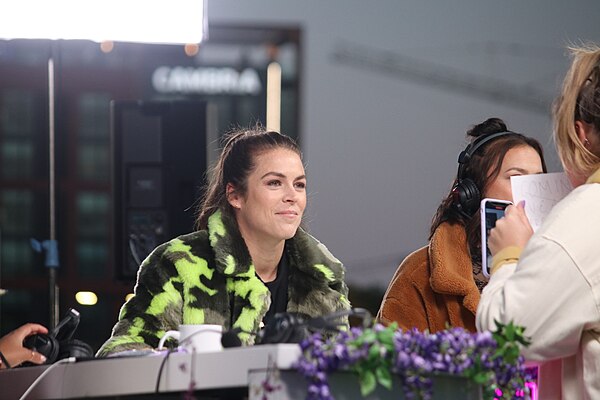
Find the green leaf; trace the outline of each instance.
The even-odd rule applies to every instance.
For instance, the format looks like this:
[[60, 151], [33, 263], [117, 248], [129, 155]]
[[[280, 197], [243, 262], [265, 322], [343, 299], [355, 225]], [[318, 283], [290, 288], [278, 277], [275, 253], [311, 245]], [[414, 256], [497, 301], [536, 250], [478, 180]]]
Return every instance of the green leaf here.
[[506, 349], [506, 350], [504, 358], [506, 362], [510, 363], [514, 363], [518, 358], [520, 354], [519, 348], [515, 346], [511, 346]]
[[508, 324], [505, 328], [504, 336], [505, 336], [507, 340], [512, 341], [516, 340], [515, 339], [516, 331], [514, 325], [510, 324]]
[[394, 331], [388, 328], [377, 333], [377, 340], [383, 345], [390, 350], [392, 350], [393, 349], [393, 345]]
[[369, 361], [376, 361], [380, 359], [380, 348], [376, 345], [374, 345], [369, 348], [369, 353], [368, 357]]
[[472, 377], [472, 379], [475, 383], [480, 384], [482, 385], [487, 383], [490, 379], [490, 374], [491, 373], [482, 371], [476, 374]]
[[392, 377], [390, 369], [386, 366], [382, 365], [377, 368], [375, 372], [376, 372], [377, 382], [389, 390], [393, 389], [392, 388]]
[[362, 342], [365, 343], [373, 343], [376, 339], [376, 335], [374, 331], [370, 329], [366, 330], [365, 330], [361, 336]]
[[361, 395], [364, 397], [367, 396], [375, 390], [376, 384], [376, 377], [372, 370], [364, 370], [359, 373], [359, 382], [361, 391]]

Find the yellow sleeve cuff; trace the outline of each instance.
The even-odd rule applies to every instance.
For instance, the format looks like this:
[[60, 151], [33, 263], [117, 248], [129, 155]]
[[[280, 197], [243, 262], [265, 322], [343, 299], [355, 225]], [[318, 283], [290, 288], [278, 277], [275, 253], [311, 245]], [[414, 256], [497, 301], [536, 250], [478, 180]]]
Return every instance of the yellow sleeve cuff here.
[[492, 267], [490, 271], [490, 275], [495, 273], [498, 269], [504, 265], [518, 262], [520, 255], [522, 251], [522, 248], [518, 246], [510, 246], [503, 249], [496, 254], [493, 258]]

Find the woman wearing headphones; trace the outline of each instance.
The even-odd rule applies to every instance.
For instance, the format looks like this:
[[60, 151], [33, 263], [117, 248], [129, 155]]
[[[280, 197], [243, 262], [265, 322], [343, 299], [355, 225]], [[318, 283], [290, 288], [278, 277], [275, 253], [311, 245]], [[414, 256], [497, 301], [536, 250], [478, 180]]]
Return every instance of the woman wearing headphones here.
[[477, 328], [483, 330], [494, 329], [496, 321], [506, 323], [511, 321], [525, 327], [525, 335], [531, 337], [531, 345], [521, 352], [529, 361], [550, 361], [540, 367], [540, 399], [600, 399], [600, 135], [600, 46], [572, 49], [574, 58], [554, 107], [554, 138], [563, 167], [575, 189], [554, 207], [540, 228], [533, 234], [526, 215], [527, 207], [521, 204], [507, 208], [505, 217], [498, 221], [489, 238], [489, 245], [494, 255], [492, 273], [489, 284], [483, 292], [477, 315]]
[[307, 179], [298, 146], [292, 139], [276, 132], [267, 132], [260, 128], [236, 132], [228, 138], [216, 166], [197, 220], [198, 231], [177, 238], [156, 248], [141, 265], [134, 295], [122, 308], [111, 337], [98, 352], [100, 356], [127, 350], [156, 348], [165, 331], [178, 329], [179, 324], [220, 324], [224, 330], [236, 330], [242, 345], [253, 344], [259, 330], [271, 320], [276, 313], [293, 312], [315, 317], [349, 309], [343, 266], [322, 244], [303, 230], [300, 225], [307, 201], [306, 190]]
[[472, 141], [459, 158], [459, 169], [453, 188], [440, 205], [433, 219], [430, 231], [429, 244], [407, 256], [397, 269], [385, 294], [377, 318], [383, 324], [398, 323], [400, 328], [426, 330], [433, 333], [450, 327], [462, 327], [475, 332], [475, 314], [483, 287], [487, 284], [487, 278], [482, 274], [479, 204], [483, 197], [512, 201], [511, 176], [542, 173], [546, 171], [542, 148], [536, 140], [507, 130], [506, 124], [499, 118], [490, 118], [467, 132]]

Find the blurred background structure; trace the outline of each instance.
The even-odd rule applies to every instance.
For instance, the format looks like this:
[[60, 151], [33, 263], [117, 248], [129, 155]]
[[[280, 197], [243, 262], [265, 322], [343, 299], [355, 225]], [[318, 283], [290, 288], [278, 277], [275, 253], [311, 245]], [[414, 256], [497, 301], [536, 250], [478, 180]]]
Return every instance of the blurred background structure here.
[[[208, 0], [208, 39], [197, 45], [177, 46], [109, 42], [22, 40], [0, 41], [0, 287], [8, 291], [0, 298], [0, 336], [28, 320], [48, 324], [48, 287], [43, 255], [32, 250], [29, 239], [48, 239], [48, 56], [55, 53], [56, 101], [57, 234], [60, 264], [58, 280], [61, 314], [69, 307], [78, 308], [82, 317], [77, 336], [97, 348], [108, 336], [126, 295], [132, 291], [134, 277], [126, 262], [118, 261], [124, 246], [144, 247], [140, 241], [117, 240], [124, 225], [131, 228], [135, 218], [122, 218], [118, 227], [114, 222], [118, 207], [111, 185], [111, 163], [115, 161], [115, 147], [111, 145], [111, 132], [132, 131], [132, 126], [155, 126], [165, 159], [177, 159], [176, 140], [166, 113], [122, 125], [111, 119], [111, 101], [124, 105], [141, 99], [145, 104], [202, 104], [203, 121], [189, 122], [204, 129], [206, 147], [197, 152], [208, 164], [214, 155], [218, 138], [232, 127], [260, 121], [300, 140], [307, 166], [309, 199], [305, 225], [346, 265], [352, 303], [375, 312], [394, 270], [406, 254], [426, 244], [430, 220], [438, 204], [450, 188], [457, 167], [456, 158], [465, 145], [464, 133], [470, 126], [493, 116], [503, 118], [511, 129], [541, 139], [552, 171], [560, 170], [551, 140], [550, 106], [567, 65], [566, 45], [600, 40], [600, 3], [594, 0], [481, 2], [470, 0], [435, 5], [414, 0], [367, 2], [362, 1]], [[269, 77], [280, 83], [280, 119], [268, 122], [267, 90]], [[197, 196], [206, 169], [198, 167], [198, 181], [185, 183], [186, 200]], [[177, 189], [160, 194], [167, 200]], [[192, 216], [194, 204], [188, 204], [187, 213]], [[169, 173], [165, 165], [158, 175]], [[140, 184], [155, 181], [140, 179]]]

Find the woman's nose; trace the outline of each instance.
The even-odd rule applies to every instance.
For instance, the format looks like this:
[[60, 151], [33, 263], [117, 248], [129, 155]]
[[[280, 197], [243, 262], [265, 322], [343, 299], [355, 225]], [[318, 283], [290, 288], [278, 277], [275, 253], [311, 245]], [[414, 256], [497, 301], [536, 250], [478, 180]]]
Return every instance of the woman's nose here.
[[296, 202], [298, 194], [293, 185], [286, 187], [286, 189], [284, 195], [284, 201], [287, 202]]

